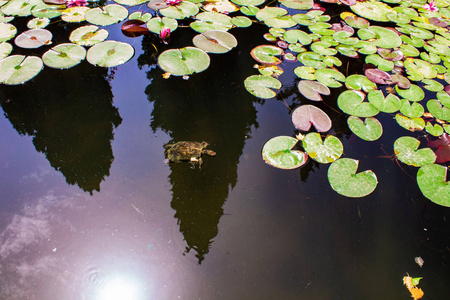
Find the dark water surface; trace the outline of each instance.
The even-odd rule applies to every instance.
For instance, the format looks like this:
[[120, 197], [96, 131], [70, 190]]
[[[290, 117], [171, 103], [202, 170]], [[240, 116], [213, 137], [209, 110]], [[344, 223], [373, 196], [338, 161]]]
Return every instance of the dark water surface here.
[[[163, 79], [161, 70], [155, 64], [154, 42], [163, 51], [162, 45], [152, 38], [124, 38], [118, 27], [113, 27], [110, 38], [123, 40], [133, 45], [137, 53], [130, 62], [113, 70], [94, 67], [85, 62], [69, 70], [44, 70], [33, 80], [19, 87], [0, 86], [0, 99], [4, 115], [0, 119], [0, 299], [72, 300], [215, 299], [385, 299], [412, 299], [402, 283], [402, 276], [424, 277], [420, 284], [426, 299], [450, 299], [450, 210], [436, 205], [422, 196], [414, 179], [418, 169], [398, 164], [391, 156], [394, 139], [409, 133], [397, 126], [391, 115], [382, 118], [385, 133], [379, 141], [372, 143], [361, 141], [347, 129], [345, 116], [334, 110], [338, 91], [326, 99], [327, 104], [317, 104], [333, 117], [334, 132], [344, 143], [344, 157], [360, 159], [360, 170], [373, 169], [380, 181], [374, 193], [362, 199], [345, 198], [333, 192], [326, 178], [327, 166], [310, 162], [301, 169], [286, 171], [266, 165], [260, 155], [264, 142], [275, 136], [297, 134], [290, 120], [290, 109], [308, 101], [299, 97], [289, 64], [283, 66], [286, 72], [281, 78], [285, 85], [277, 99], [259, 101], [244, 89], [243, 80], [256, 72], [249, 51], [261, 42], [265, 27], [255, 27], [252, 31], [233, 29], [240, 46], [226, 55], [211, 55], [211, 68], [186, 80], [179, 78]], [[201, 170], [186, 164], [164, 164], [164, 144], [180, 140], [207, 141], [218, 156], [205, 158]], [[171, 48], [190, 45], [190, 36], [178, 29], [173, 35]], [[413, 260], [420, 255], [426, 263], [421, 269]]]

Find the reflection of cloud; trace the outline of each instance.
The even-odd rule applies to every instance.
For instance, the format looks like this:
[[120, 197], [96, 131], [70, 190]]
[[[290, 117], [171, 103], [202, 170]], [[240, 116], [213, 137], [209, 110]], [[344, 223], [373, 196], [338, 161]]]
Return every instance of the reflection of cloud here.
[[34, 292], [37, 286], [41, 286], [50, 282], [55, 286], [61, 285], [65, 280], [63, 259], [56, 255], [52, 250], [48, 242], [44, 243], [42, 241], [51, 241], [52, 233], [56, 223], [61, 224], [60, 219], [52, 212], [57, 208], [68, 206], [70, 202], [58, 199], [51, 194], [38, 200], [36, 204], [32, 205], [27, 205], [19, 214], [15, 214], [9, 224], [0, 235], [0, 284], [1, 288], [0, 293], [0, 299], [40, 299]]

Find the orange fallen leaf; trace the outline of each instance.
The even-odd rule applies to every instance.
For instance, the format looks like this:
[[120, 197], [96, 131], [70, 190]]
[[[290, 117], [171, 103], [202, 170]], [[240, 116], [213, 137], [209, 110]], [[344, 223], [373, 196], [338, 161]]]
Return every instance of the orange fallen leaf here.
[[404, 283], [411, 294], [412, 298], [415, 300], [417, 300], [423, 297], [424, 293], [421, 288], [416, 287], [413, 283], [413, 278], [408, 275], [403, 277], [403, 283]]

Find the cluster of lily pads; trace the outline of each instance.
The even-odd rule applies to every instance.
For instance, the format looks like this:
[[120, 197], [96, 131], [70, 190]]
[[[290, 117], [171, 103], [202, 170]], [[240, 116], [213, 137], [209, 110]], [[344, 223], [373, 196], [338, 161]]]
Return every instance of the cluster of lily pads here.
[[[420, 167], [417, 176], [418, 186], [426, 197], [441, 205], [450, 206], [450, 183], [446, 181], [447, 164], [450, 159], [450, 71], [450, 0], [387, 0], [379, 1], [327, 0], [321, 1], [349, 6], [348, 12], [340, 13], [340, 23], [329, 24], [331, 17], [325, 14], [323, 8], [312, 0], [283, 0], [267, 3], [262, 0], [151, 0], [116, 0], [106, 5], [82, 0], [0, 0], [0, 84], [20, 84], [36, 76], [44, 66], [63, 69], [73, 67], [84, 59], [96, 66], [111, 67], [126, 63], [134, 54], [134, 48], [126, 43], [108, 40], [108, 31], [103, 27], [124, 21], [121, 28], [128, 37], [146, 34], [159, 35], [164, 43], [169, 43], [171, 33], [180, 26], [189, 27], [198, 33], [192, 40], [193, 45], [164, 51], [158, 56], [158, 63], [167, 79], [170, 75], [187, 77], [208, 68], [210, 64], [210, 53], [225, 53], [237, 46], [237, 40], [228, 31], [232, 28], [246, 28], [256, 22], [265, 24], [269, 29], [265, 37], [268, 43], [254, 48], [250, 54], [258, 62], [257, 69], [260, 74], [248, 77], [244, 83], [247, 90], [256, 97], [267, 99], [275, 97], [282, 84], [277, 78], [283, 71], [279, 66], [282, 62], [298, 64], [293, 73], [299, 78], [298, 92], [311, 101], [320, 101], [331, 93], [330, 88], [346, 88], [337, 98], [338, 107], [348, 116], [348, 126], [355, 135], [367, 141], [377, 140], [383, 133], [382, 125], [375, 117], [378, 113], [394, 114], [399, 125], [410, 131], [419, 131], [435, 138], [429, 141], [429, 148], [418, 149], [420, 141], [410, 136], [400, 137], [393, 146], [396, 157], [405, 164]], [[358, 160], [343, 157], [343, 146], [338, 138], [330, 134], [322, 136], [332, 128], [332, 122], [326, 113], [314, 105], [306, 104], [295, 109], [292, 114], [292, 122], [297, 129], [305, 133], [295, 137], [283, 136], [273, 138], [265, 144], [262, 153], [266, 162], [278, 168], [289, 169], [300, 167], [310, 158], [320, 163], [329, 164], [328, 178], [332, 188], [340, 194], [350, 197], [362, 197], [371, 193], [377, 187], [377, 176], [370, 170], [357, 173]], [[54, 20], [81, 24], [69, 36], [71, 42], [52, 46], [52, 33], [44, 28]], [[360, 74], [345, 76], [340, 70], [343, 55], [354, 59], [364, 55], [366, 64]], [[7, 41], [14, 39], [15, 46], [23, 48], [49, 48], [42, 56], [10, 55], [13, 48]], [[29, 17], [28, 30], [19, 34], [15, 26], [9, 23], [14, 17]], [[145, 4], [152, 12], [138, 10], [129, 15], [129, 8]], [[436, 99], [425, 98], [425, 92], [434, 93]], [[296, 150], [299, 140], [304, 151]], [[312, 124], [317, 132], [310, 132]]]
[[[294, 61], [300, 65], [293, 70], [299, 78], [298, 89], [301, 95], [312, 101], [322, 101], [322, 95], [330, 95], [330, 88], [341, 88], [344, 84], [346, 88], [337, 98], [337, 105], [348, 116], [348, 125], [351, 131], [363, 140], [372, 141], [379, 139], [383, 132], [382, 124], [374, 117], [381, 112], [394, 115], [398, 124], [409, 131], [423, 131], [424, 135], [438, 137], [428, 143], [430, 148], [419, 148], [420, 141], [412, 136], [398, 137], [393, 146], [397, 159], [406, 164], [420, 168], [417, 174], [418, 185], [424, 195], [437, 204], [450, 206], [450, 182], [446, 181], [447, 166], [450, 159], [450, 71], [450, 26], [450, 1], [442, 0], [428, 3], [424, 0], [385, 0], [384, 2], [372, 1], [346, 3], [353, 12], [340, 13], [341, 22], [333, 24], [327, 23], [331, 18], [319, 7], [309, 7], [309, 12], [290, 15], [286, 9], [279, 7], [266, 7], [256, 12], [255, 17], [271, 28], [265, 37], [272, 44], [257, 46], [252, 52], [252, 57], [261, 64], [258, 68], [260, 75], [252, 75], [245, 80], [247, 91], [260, 98], [272, 98], [283, 85], [276, 77], [284, 71], [277, 66], [283, 62]], [[370, 170], [357, 173], [358, 161], [350, 158], [341, 158], [344, 146], [334, 135], [327, 135], [324, 140], [320, 134], [331, 130], [331, 121], [325, 112], [309, 103], [295, 109], [292, 114], [292, 122], [299, 131], [308, 132], [313, 124], [317, 132], [311, 132], [294, 137], [282, 136], [273, 138], [265, 144], [262, 153], [266, 162], [278, 168], [290, 169], [299, 167], [306, 163], [308, 157], [322, 164], [331, 164], [328, 170], [328, 177], [331, 187], [340, 194], [350, 197], [362, 197], [371, 193], [377, 186], [377, 176]], [[365, 56], [365, 65], [360, 74], [346, 76], [336, 68], [342, 65], [340, 56], [355, 58]], [[425, 92], [434, 94], [437, 99], [426, 99]], [[370, 21], [385, 22], [385, 26], [371, 25]], [[294, 148], [300, 140], [304, 152]]]

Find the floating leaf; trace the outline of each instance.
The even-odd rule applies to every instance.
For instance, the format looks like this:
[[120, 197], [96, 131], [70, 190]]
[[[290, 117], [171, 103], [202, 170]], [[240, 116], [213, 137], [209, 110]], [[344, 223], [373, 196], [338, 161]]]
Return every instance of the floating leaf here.
[[349, 116], [347, 120], [348, 125], [351, 131], [356, 135], [362, 139], [368, 141], [374, 141], [380, 138], [383, 132], [383, 129], [381, 124], [376, 118], [372, 117], [365, 118], [364, 122], [358, 117], [353, 116]]
[[[314, 68], [306, 66], [299, 66], [294, 69], [294, 73], [299, 77], [303, 79], [310, 80], [312, 80], [311, 81], [316, 79], [314, 74], [315, 70]], [[315, 101], [317, 101], [316, 99]]]
[[76, 7], [72, 7], [65, 9], [67, 10], [62, 11], [61, 19], [67, 22], [72, 22], [70, 23], [86, 21], [85, 20], [85, 15], [86, 13], [89, 9], [89, 7], [77, 6]]
[[1, 9], [2, 13], [6, 15], [17, 16], [27, 16], [31, 15], [31, 9], [35, 6], [42, 3], [42, 1], [40, 0], [11, 0], [1, 7]]
[[420, 131], [424, 129], [425, 127], [425, 121], [421, 118], [409, 118], [398, 113], [399, 114], [396, 114], [395, 118], [398, 124], [402, 127], [408, 130], [413, 132], [419, 130]]
[[0, 23], [0, 42], [5, 42], [9, 40], [15, 36], [17, 32], [17, 30], [15, 26], [11, 24], [7, 23]]
[[246, 78], [244, 82], [245, 88], [253, 95], [260, 98], [267, 99], [274, 97], [277, 94], [271, 89], [280, 89], [282, 85], [280, 81], [272, 77], [260, 75], [253, 75]]
[[366, 76], [357, 74], [355, 74], [348, 76], [345, 80], [345, 86], [349, 89], [357, 90], [361, 90], [367, 93], [377, 88], [377, 85], [373, 82], [369, 80]]
[[276, 65], [281, 64], [282, 60], [276, 56], [280, 56], [284, 55], [284, 51], [280, 48], [275, 46], [269, 45], [261, 45], [252, 49], [251, 53], [250, 53], [253, 58], [259, 62], [265, 64], [272, 65]]
[[220, 13], [214, 12], [204, 12], [199, 14], [195, 17], [197, 20], [191, 23], [190, 27], [196, 31], [201, 33], [210, 30], [217, 30], [226, 31], [230, 29], [233, 25], [229, 16]]
[[248, 18], [243, 16], [236, 16], [231, 19], [232, 24], [236, 26], [236, 27], [240, 27], [243, 28], [248, 27], [252, 25], [252, 23], [251, 19]]
[[193, 44], [197, 47], [211, 53], [225, 53], [231, 50], [237, 46], [237, 41], [235, 37], [231, 34], [224, 31], [210, 30], [198, 35], [193, 38]]
[[446, 180], [447, 171], [447, 167], [439, 165], [434, 164], [430, 164], [424, 166], [420, 168], [417, 174], [417, 179], [418, 185], [424, 196], [439, 205], [450, 207], [450, 182]]
[[363, 102], [365, 98], [365, 93], [355, 90], [347, 90], [339, 95], [337, 102], [340, 109], [345, 113], [356, 116], [361, 117], [370, 117], [374, 116], [379, 113], [379, 110], [369, 102]]
[[399, 88], [403, 90], [408, 89], [410, 88], [411, 84], [410, 80], [407, 78], [399, 74], [392, 74], [391, 76], [392, 80], [391, 78], [390, 84], [396, 84], [398, 87]]
[[410, 88], [406, 89], [402, 89], [397, 86], [395, 88], [398, 95], [410, 101], [417, 102], [422, 100], [425, 96], [423, 89], [416, 85], [411, 85]]
[[45, 28], [50, 22], [51, 21], [47, 18], [33, 18], [27, 23], [27, 27], [31, 29], [36, 29]]
[[45, 29], [30, 29], [17, 36], [15, 40], [15, 44], [20, 47], [29, 49], [33, 48], [37, 48], [43, 46], [51, 44], [52, 35], [50, 31]]
[[[320, 54], [312, 52], [306, 52], [299, 54], [297, 58], [300, 62], [306, 66], [312, 67], [315, 69], [321, 69], [326, 67], [322, 60], [322, 56]], [[344, 77], [343, 81], [344, 79], [345, 81], [345, 75]]]
[[312, 105], [303, 105], [296, 108], [292, 113], [292, 122], [297, 129], [303, 131], [309, 131], [312, 124], [318, 132], [325, 132], [331, 129], [332, 124], [331, 120], [325, 112], [318, 108]]
[[394, 67], [394, 62], [386, 60], [377, 54], [370, 54], [372, 55], [368, 55], [365, 59], [365, 62], [368, 63], [372, 64], [378, 67], [380, 70], [388, 72], [392, 70]]
[[355, 13], [365, 18], [376, 21], [385, 22], [391, 21], [385, 15], [394, 11], [391, 7], [381, 2], [369, 1], [371, 2], [358, 2], [354, 5], [350, 7]]
[[286, 15], [287, 14], [287, 10], [284, 9], [279, 7], [271, 7], [267, 6], [258, 11], [255, 16], [258, 20], [263, 22], [267, 20]]
[[298, 83], [298, 88], [301, 94], [308, 99], [314, 101], [322, 101], [322, 96], [321, 98], [320, 94], [325, 95], [329, 95], [330, 93], [330, 89], [325, 85], [319, 82], [315, 81], [305, 80], [303, 80]]
[[147, 3], [147, 6], [151, 9], [155, 11], [157, 11], [161, 9], [169, 7], [169, 5], [163, 0], [152, 0]]
[[[203, 7], [204, 10], [209, 11], [213, 11], [223, 13], [229, 13], [237, 11], [238, 9], [237, 5], [234, 4], [227, 0], [221, 0], [217, 1], [209, 2], [204, 2]], [[243, 26], [246, 27], [248, 26]]]
[[427, 101], [427, 108], [429, 112], [433, 114], [437, 119], [444, 120], [448, 122], [450, 122], [450, 108], [441, 105], [441, 103], [437, 100], [432, 99], [432, 100]]
[[86, 55], [86, 50], [81, 46], [76, 44], [68, 43], [57, 45], [43, 54], [42, 59], [45, 65], [54, 68], [61, 69], [65, 69], [70, 68], [78, 64], [85, 59]]
[[387, 49], [399, 47], [402, 43], [402, 41], [400, 37], [397, 33], [390, 29], [378, 26], [371, 26], [367, 29], [373, 32], [377, 35], [377, 39], [373, 42], [377, 47], [381, 48], [385, 48]]
[[392, 79], [391, 75], [388, 73], [375, 68], [369, 68], [364, 71], [365, 76], [371, 81], [377, 84], [387, 84], [386, 80], [387, 81], [391, 81]]
[[178, 23], [176, 19], [165, 17], [162, 18], [158, 17], [154, 17], [147, 22], [147, 28], [152, 32], [158, 34], [165, 28], [169, 28], [171, 32], [177, 29], [178, 25]]
[[308, 10], [312, 8], [314, 4], [314, 1], [312, 0], [280, 0], [279, 2], [285, 6], [289, 8], [295, 9], [298, 10]]
[[320, 69], [316, 70], [315, 75], [316, 79], [320, 82], [326, 85], [326, 86], [336, 88], [342, 86], [342, 85], [339, 81], [345, 81], [345, 75], [344, 75], [340, 72], [334, 69], [326, 68], [322, 68], [324, 69]]
[[117, 66], [123, 64], [133, 57], [134, 53], [134, 48], [129, 44], [121, 42], [113, 41], [103, 41], [103, 42], [96, 44], [89, 49], [86, 56], [87, 61], [94, 65], [98, 66], [107, 67], [112, 67]]
[[11, 44], [7, 43], [3, 42], [5, 43], [0, 43], [0, 60], [6, 57], [11, 53], [13, 48]]
[[328, 170], [328, 179], [333, 190], [344, 196], [356, 198], [367, 196], [375, 190], [378, 182], [376, 175], [370, 169], [356, 174], [359, 162], [360, 161], [348, 158], [340, 158], [331, 164]]
[[72, 32], [69, 37], [69, 40], [73, 43], [77, 44], [81, 46], [91, 46], [99, 43], [105, 41], [109, 34], [106, 29], [99, 29], [99, 27], [94, 25], [87, 25], [85, 26], [79, 27]]
[[199, 12], [199, 8], [193, 3], [189, 1], [182, 1], [182, 2], [176, 5], [170, 6], [169, 7], [160, 9], [159, 11], [163, 16], [175, 19], [182, 19], [190, 17], [195, 15]]
[[141, 4], [142, 4], [148, 1], [149, 0], [114, 0], [114, 2], [115, 2], [122, 5], [131, 6], [135, 6]]
[[42, 70], [43, 66], [43, 62], [39, 57], [33, 56], [16, 55], [12, 55], [0, 60], [0, 83], [8, 85], [16, 85], [21, 84], [31, 79], [35, 76]]
[[427, 132], [434, 136], [440, 137], [438, 136], [440, 136], [444, 133], [444, 129], [438, 124], [431, 124], [431, 122], [427, 122], [426, 126], [425, 128]]
[[439, 163], [444, 163], [450, 161], [450, 135], [446, 133], [443, 133], [439, 139], [428, 141], [428, 146], [432, 148], [438, 148], [435, 150], [436, 158], [436, 162]]
[[400, 112], [404, 115], [410, 118], [417, 118], [421, 117], [424, 113], [424, 109], [422, 105], [420, 103], [414, 102], [412, 104], [406, 99], [401, 99], [402, 104], [400, 108]]
[[323, 142], [319, 133], [312, 132], [305, 135], [302, 140], [302, 145], [305, 150], [310, 157], [320, 163], [326, 164], [334, 161], [340, 157], [343, 153], [343, 146], [341, 142], [337, 137], [330, 135], [327, 136]]
[[436, 159], [434, 152], [429, 148], [424, 148], [417, 150], [420, 144], [418, 140], [412, 137], [405, 136], [397, 139], [394, 144], [394, 151], [398, 159], [405, 164], [417, 167], [423, 166], [427, 164], [433, 164]]
[[48, 5], [44, 3], [39, 3], [41, 4], [38, 4], [32, 8], [31, 12], [34, 17], [41, 18], [46, 18], [50, 19], [55, 18], [61, 16], [62, 12], [65, 8], [65, 6], [59, 5]]
[[135, 37], [140, 36], [144, 34], [148, 34], [150, 32], [149, 31], [146, 25], [146, 22], [143, 21], [138, 19], [130, 19], [132, 20], [128, 20], [121, 25], [121, 29], [123, 34], [128, 37]]
[[273, 138], [266, 142], [262, 150], [262, 157], [268, 164], [281, 169], [294, 169], [299, 167], [305, 164], [307, 160], [308, 156], [304, 152], [297, 150], [291, 149], [297, 144], [298, 140], [292, 137], [286, 136], [279, 136]]
[[105, 6], [101, 8], [99, 7], [88, 10], [85, 14], [86, 21], [87, 21], [95, 25], [105, 26], [114, 24], [119, 22], [125, 19], [128, 15], [128, 10], [120, 5], [115, 4], [111, 4]]

